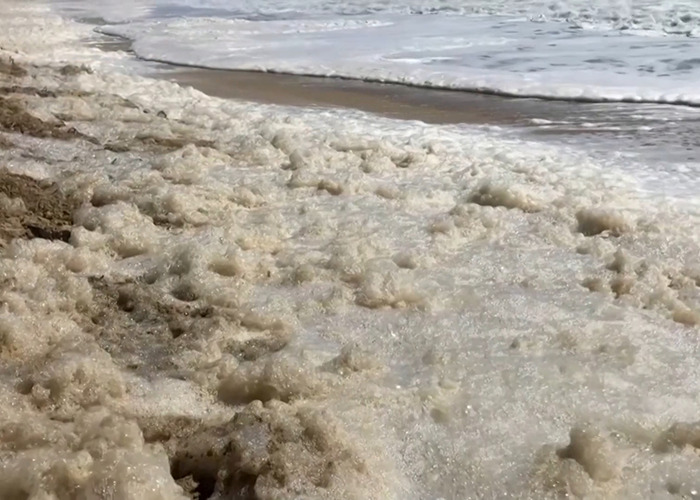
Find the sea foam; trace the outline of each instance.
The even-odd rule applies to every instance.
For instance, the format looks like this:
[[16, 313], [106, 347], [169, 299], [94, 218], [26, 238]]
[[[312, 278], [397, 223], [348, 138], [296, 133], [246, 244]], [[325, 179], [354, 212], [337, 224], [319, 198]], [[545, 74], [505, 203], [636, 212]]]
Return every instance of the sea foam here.
[[634, 180], [578, 151], [505, 138], [466, 127], [432, 126], [340, 110], [302, 110], [215, 99], [171, 83], [106, 70], [122, 57], [83, 46], [91, 30], [19, 1], [0, 21], [2, 54], [0, 110], [13, 112], [0, 122], [1, 206], [0, 295], [0, 496], [4, 498], [289, 498], [366, 499], [518, 497], [672, 498], [697, 492], [697, 352], [699, 217], [683, 206], [640, 193]]

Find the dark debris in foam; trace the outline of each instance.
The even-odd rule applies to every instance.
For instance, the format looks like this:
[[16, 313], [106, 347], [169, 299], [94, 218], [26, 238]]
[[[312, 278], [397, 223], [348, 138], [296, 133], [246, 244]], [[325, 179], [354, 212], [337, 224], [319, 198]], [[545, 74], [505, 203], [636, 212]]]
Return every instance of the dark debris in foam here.
[[26, 69], [19, 65], [11, 58], [5, 60], [0, 58], [0, 74], [2, 74], [14, 77], [22, 77], [28, 74]]
[[[57, 116], [55, 120], [49, 121], [40, 119], [29, 112], [27, 108], [27, 101], [31, 99], [70, 97], [88, 97], [89, 92], [53, 90], [22, 85], [20, 79], [28, 75], [29, 71], [11, 59], [0, 59], [0, 132], [23, 135], [32, 137], [65, 140], [81, 139], [93, 144], [99, 145], [101, 141], [83, 133], [66, 123], [71, 117]], [[114, 141], [102, 144], [105, 150], [119, 153], [137, 150], [143, 150], [159, 152], [177, 150], [189, 145], [208, 148], [214, 147], [214, 142], [190, 137], [164, 137], [152, 134], [140, 134], [132, 138]], [[84, 66], [69, 65], [61, 66], [57, 71], [62, 77], [74, 77], [83, 73], [92, 73], [91, 68]], [[116, 96], [110, 96], [115, 100], [117, 105], [139, 109], [144, 113], [153, 113], [160, 118], [167, 119], [167, 115], [163, 111], [143, 109], [127, 100]], [[0, 150], [13, 148], [14, 143], [6, 137], [0, 135]]]
[[80, 138], [94, 142], [94, 139], [88, 137], [82, 134], [72, 127], [67, 127], [63, 122], [48, 122], [40, 119], [27, 112], [23, 102], [17, 98], [12, 98], [0, 97], [0, 131], [12, 132], [39, 138], [52, 138], [65, 140], [69, 139]]
[[26, 176], [14, 174], [4, 170], [0, 170], [0, 245], [4, 246], [14, 238], [39, 238], [66, 241], [71, 237], [72, 214], [77, 205], [77, 201], [61, 192], [55, 184], [45, 182], [41, 182]]

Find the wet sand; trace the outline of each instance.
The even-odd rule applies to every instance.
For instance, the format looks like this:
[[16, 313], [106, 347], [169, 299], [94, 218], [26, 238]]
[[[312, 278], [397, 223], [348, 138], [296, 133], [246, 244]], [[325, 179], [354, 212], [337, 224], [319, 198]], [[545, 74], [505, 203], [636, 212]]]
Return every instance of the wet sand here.
[[331, 78], [323, 78], [260, 72], [201, 69], [177, 69], [158, 75], [187, 86], [191, 86], [210, 95], [273, 104], [309, 107], [350, 108], [378, 114], [392, 118], [408, 120], [418, 120], [428, 123], [527, 124], [528, 118], [527, 108], [534, 106], [541, 107], [541, 101], [536, 100], [514, 99], [463, 92], [426, 89], [399, 85]]

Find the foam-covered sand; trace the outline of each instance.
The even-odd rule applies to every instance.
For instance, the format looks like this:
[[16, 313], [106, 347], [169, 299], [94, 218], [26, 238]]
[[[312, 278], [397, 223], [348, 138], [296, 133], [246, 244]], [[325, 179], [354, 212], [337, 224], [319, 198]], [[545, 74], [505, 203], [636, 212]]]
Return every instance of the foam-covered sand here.
[[695, 498], [699, 490], [700, 409], [697, 336], [700, 319], [699, 216], [690, 209], [642, 196], [612, 165], [600, 165], [575, 152], [500, 138], [465, 129], [400, 122], [347, 111], [308, 111], [225, 101], [170, 83], [113, 72], [117, 56], [82, 47], [88, 29], [49, 16], [42, 7], [4, 1], [0, 30], [0, 402], [0, 499], [369, 498]]

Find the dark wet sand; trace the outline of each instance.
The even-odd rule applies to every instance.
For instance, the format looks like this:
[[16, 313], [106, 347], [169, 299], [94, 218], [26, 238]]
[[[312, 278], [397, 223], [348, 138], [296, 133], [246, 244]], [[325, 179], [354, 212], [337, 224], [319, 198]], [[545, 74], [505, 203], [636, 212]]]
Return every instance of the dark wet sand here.
[[[310, 107], [350, 108], [374, 113], [393, 118], [434, 123], [524, 124], [528, 121], [526, 99], [513, 99], [472, 93], [429, 89], [333, 78], [324, 78], [257, 72], [198, 69], [178, 69], [154, 76], [168, 79], [195, 88], [213, 96], [274, 104]], [[541, 107], [543, 103], [532, 99], [530, 104]]]

